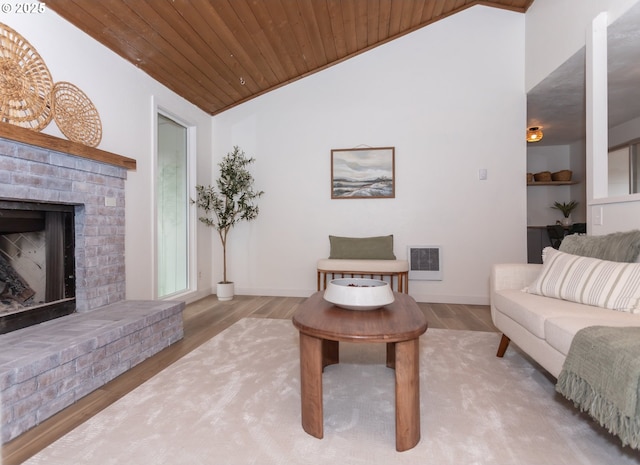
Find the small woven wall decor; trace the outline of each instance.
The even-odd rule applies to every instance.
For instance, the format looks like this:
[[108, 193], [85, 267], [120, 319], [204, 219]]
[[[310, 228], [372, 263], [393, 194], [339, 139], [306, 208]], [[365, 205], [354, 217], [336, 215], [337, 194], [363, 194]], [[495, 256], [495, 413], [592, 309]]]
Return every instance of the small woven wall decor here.
[[81, 143], [91, 147], [95, 147], [100, 143], [102, 135], [102, 130], [101, 121], [97, 110], [89, 98], [76, 86], [68, 82], [61, 81], [55, 83], [52, 94], [53, 106], [53, 117], [57, 125], [61, 131], [69, 140]]
[[52, 119], [51, 94], [53, 86], [53, 81], [50, 73], [42, 58], [29, 42], [13, 29], [0, 22], [0, 121], [39, 131], [46, 127]]

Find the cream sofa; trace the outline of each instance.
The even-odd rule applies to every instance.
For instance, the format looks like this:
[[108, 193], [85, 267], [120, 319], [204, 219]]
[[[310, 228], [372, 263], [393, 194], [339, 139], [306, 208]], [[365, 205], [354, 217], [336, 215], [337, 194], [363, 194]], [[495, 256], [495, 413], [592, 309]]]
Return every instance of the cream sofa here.
[[[588, 326], [640, 326], [640, 314], [620, 311], [529, 293], [524, 290], [537, 279], [544, 266], [539, 264], [497, 264], [492, 267], [490, 279], [491, 316], [494, 324], [503, 334], [497, 356], [503, 356], [510, 342], [514, 343], [556, 378], [560, 373], [574, 336], [581, 329]], [[604, 236], [567, 236], [559, 249], [570, 254], [592, 257], [605, 260], [631, 262], [637, 261], [640, 250], [640, 230]]]

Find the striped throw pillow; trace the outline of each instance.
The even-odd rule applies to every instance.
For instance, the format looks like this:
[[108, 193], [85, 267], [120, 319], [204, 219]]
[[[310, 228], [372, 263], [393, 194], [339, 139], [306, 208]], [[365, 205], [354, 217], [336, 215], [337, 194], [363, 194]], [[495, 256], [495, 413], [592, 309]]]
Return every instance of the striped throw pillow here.
[[525, 290], [530, 293], [584, 304], [633, 313], [640, 313], [640, 264], [608, 261], [568, 254], [547, 246], [543, 252], [543, 268], [536, 280]]

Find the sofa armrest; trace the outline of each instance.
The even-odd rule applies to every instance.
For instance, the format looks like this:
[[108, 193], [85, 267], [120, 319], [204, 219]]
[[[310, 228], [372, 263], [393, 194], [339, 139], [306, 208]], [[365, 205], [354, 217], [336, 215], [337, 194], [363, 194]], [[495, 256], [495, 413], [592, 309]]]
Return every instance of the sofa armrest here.
[[538, 276], [542, 268], [543, 264], [504, 263], [502, 264], [495, 264], [492, 266], [490, 280], [490, 289], [492, 294], [497, 291], [505, 289], [522, 289], [532, 283]]

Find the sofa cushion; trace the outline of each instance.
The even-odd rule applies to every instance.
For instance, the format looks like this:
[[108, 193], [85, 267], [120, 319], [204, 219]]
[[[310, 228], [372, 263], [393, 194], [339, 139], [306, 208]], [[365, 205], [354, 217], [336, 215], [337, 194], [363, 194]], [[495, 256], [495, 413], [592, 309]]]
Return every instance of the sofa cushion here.
[[330, 245], [330, 259], [366, 259], [389, 260], [395, 260], [396, 258], [393, 252], [393, 235], [360, 238], [333, 236], [329, 235]]
[[634, 313], [640, 311], [640, 264], [632, 263], [622, 263], [568, 254], [547, 246], [543, 252], [543, 268], [537, 279], [526, 289], [529, 293], [616, 310]]
[[[586, 306], [588, 312], [589, 307], [582, 304], [557, 299], [555, 300], [545, 297], [528, 293], [521, 290], [510, 289], [495, 292], [492, 297], [492, 305], [500, 312], [504, 314], [525, 328], [538, 338], [545, 339], [545, 321], [550, 318], [554, 317], [584, 315]], [[594, 306], [594, 310], [603, 311]]]
[[640, 326], [640, 315], [614, 311], [595, 307], [589, 307], [587, 315], [584, 310], [579, 318], [567, 316], [548, 318], [545, 323], [545, 337], [548, 344], [563, 354], [567, 355], [574, 336], [581, 329], [591, 326], [614, 326], [619, 327], [636, 326]]
[[409, 272], [409, 262], [406, 260], [357, 260], [335, 259], [320, 259], [317, 263], [317, 270], [331, 272], [360, 272], [365, 274], [394, 273]]
[[570, 254], [583, 256], [618, 262], [636, 262], [640, 254], [640, 230], [633, 230], [626, 232], [618, 232], [606, 235], [596, 236], [579, 235], [575, 234], [566, 236], [560, 245], [559, 250]]

